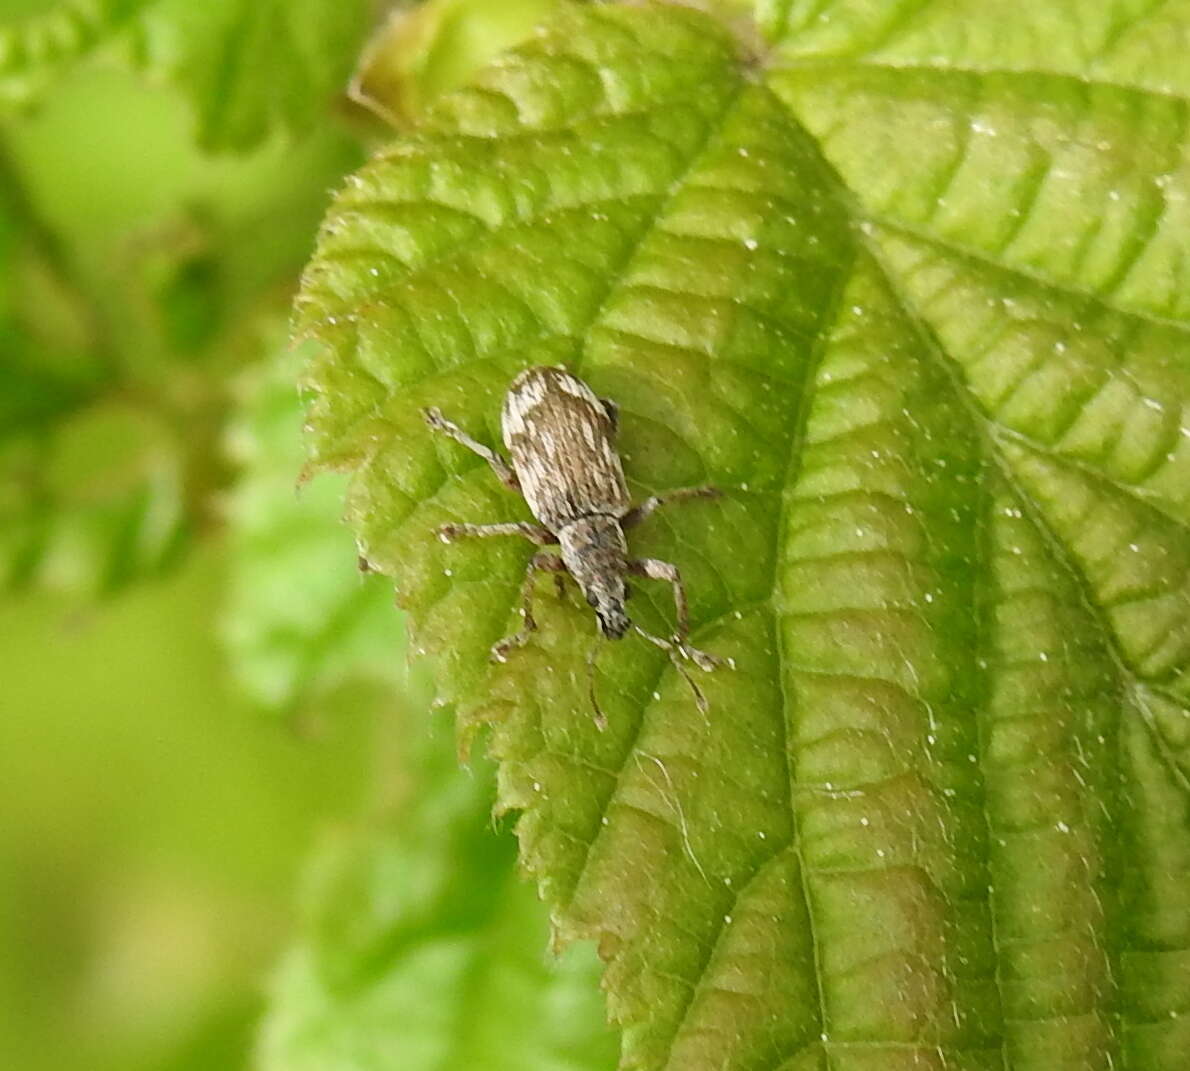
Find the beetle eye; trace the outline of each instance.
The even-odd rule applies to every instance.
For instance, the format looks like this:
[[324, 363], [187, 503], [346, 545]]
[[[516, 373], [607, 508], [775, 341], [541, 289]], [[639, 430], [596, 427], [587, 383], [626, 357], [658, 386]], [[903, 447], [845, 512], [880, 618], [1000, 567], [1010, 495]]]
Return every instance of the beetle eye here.
[[624, 595], [623, 597], [625, 602], [629, 601], [632, 597], [633, 593], [633, 589], [631, 587], [625, 586]]
[[587, 604], [593, 607], [597, 605], [597, 601], [596, 597], [592, 594], [588, 594], [586, 597]]

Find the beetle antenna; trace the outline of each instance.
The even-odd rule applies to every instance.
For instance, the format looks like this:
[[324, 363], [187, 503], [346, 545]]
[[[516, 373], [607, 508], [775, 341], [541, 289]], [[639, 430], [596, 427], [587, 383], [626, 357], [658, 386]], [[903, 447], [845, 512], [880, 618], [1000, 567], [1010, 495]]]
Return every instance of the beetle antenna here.
[[690, 688], [700, 713], [705, 715], [709, 708], [705, 695], [688, 672], [682, 662], [683, 652], [680, 646], [671, 641], [654, 635], [634, 624], [632, 628], [643, 637], [669, 654], [670, 660], [675, 669], [682, 677]]
[[589, 649], [586, 659], [589, 697], [594, 716], [594, 723], [599, 731], [605, 731], [608, 726], [608, 721], [598, 702], [596, 688], [597, 675], [596, 666], [596, 661], [601, 645], [601, 638], [597, 635], [596, 640]]
[[679, 656], [676, 651], [670, 651], [670, 660], [674, 667], [687, 683], [694, 697], [699, 712], [704, 715], [708, 712], [709, 706], [704, 694], [696, 682], [683, 665]]

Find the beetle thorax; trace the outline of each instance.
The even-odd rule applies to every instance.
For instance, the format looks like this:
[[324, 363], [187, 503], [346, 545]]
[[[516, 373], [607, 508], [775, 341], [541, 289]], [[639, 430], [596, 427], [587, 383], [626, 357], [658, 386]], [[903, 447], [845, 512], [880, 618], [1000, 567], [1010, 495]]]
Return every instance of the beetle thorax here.
[[625, 580], [627, 553], [625, 538], [618, 519], [608, 515], [592, 515], [573, 521], [557, 532], [562, 557], [570, 574], [580, 586], [589, 604], [595, 608], [603, 634], [611, 638], [621, 638], [631, 625], [624, 608], [627, 592]]

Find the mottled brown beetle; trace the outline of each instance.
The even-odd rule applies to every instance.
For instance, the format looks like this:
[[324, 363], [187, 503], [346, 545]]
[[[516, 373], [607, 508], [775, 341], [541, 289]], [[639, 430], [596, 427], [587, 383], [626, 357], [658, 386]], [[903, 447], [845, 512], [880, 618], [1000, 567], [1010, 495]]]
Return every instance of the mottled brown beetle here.
[[[721, 492], [710, 486], [679, 489], [632, 506], [614, 440], [619, 416], [613, 402], [598, 398], [586, 384], [563, 368], [533, 367], [517, 376], [508, 389], [502, 412], [502, 437], [512, 459], [511, 466], [497, 453], [471, 438], [434, 408], [423, 411], [427, 424], [484, 458], [504, 485], [521, 493], [540, 524], [517, 522], [485, 525], [451, 524], [438, 529], [445, 543], [463, 537], [520, 535], [540, 546], [558, 544], [561, 554], [540, 551], [530, 559], [521, 592], [523, 628], [492, 647], [493, 658], [504, 662], [509, 651], [523, 644], [537, 626], [532, 611], [532, 585], [536, 571], [554, 572], [561, 593], [564, 573], [573, 577], [597, 615], [603, 636], [621, 639], [630, 628], [668, 652], [676, 668], [689, 683], [701, 711], [707, 709], [703, 694], [679, 662], [683, 657], [705, 671], [729, 662], [687, 644], [689, 626], [686, 594], [677, 566], [661, 560], [629, 558], [624, 532], [665, 504], [689, 499], [717, 497]], [[632, 623], [625, 612], [628, 575], [670, 582], [676, 607], [676, 630], [669, 639], [652, 635]], [[607, 724], [594, 695], [594, 646], [588, 658], [591, 698], [599, 728]]]

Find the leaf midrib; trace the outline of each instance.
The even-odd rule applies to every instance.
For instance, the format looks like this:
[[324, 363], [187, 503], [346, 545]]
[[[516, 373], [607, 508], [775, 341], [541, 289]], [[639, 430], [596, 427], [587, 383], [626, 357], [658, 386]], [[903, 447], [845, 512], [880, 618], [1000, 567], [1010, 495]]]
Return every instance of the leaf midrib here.
[[[1101, 640], [1110, 653], [1121, 687], [1142, 685], [1158, 691], [1180, 707], [1185, 703], [1166, 692], [1159, 683], [1149, 681], [1130, 665], [1115, 631], [1107, 620], [1106, 611], [1094, 597], [1090, 582], [1064, 542], [1046, 518], [1042, 507], [1023, 485], [999, 448], [997, 440], [1001, 433], [1027, 441], [1029, 448], [1050, 458], [1057, 465], [1084, 471], [1074, 460], [1038, 445], [986, 415], [964, 382], [961, 373], [909, 298], [897, 285], [895, 273], [884, 262], [877, 244], [865, 240], [866, 251], [878, 267], [889, 292], [917, 335], [922, 348], [951, 385], [952, 392], [981, 438], [986, 453], [1028, 513], [1035, 529], [1077, 587]], [[1135, 489], [1095, 472], [1090, 475], [1138, 504], [1155, 512], [1188, 531], [1187, 522], [1139, 495]]]
[[861, 221], [894, 231], [931, 246], [958, 259], [1018, 277], [1034, 286], [1070, 296], [1117, 316], [1150, 324], [1185, 334], [1190, 346], [1190, 319], [1180, 319], [1114, 302], [1110, 297], [1087, 287], [1081, 287], [1069, 280], [1052, 276], [1040, 270], [998, 258], [986, 250], [965, 244], [956, 239], [942, 236], [924, 227], [908, 223], [898, 218], [865, 210], [861, 215]]
[[[1185, 703], [1141, 678], [1129, 665], [1114, 629], [1108, 623], [1104, 609], [1098, 604], [1088, 579], [1063, 541], [1048, 522], [1043, 508], [1023, 486], [997, 447], [994, 435], [989, 434], [987, 423], [953, 363], [908, 299], [897, 287], [895, 275], [881, 260], [878, 249], [868, 249], [879, 268], [891, 295], [918, 335], [923, 350], [951, 383], [954, 396], [967, 413], [980, 434], [986, 455], [1021, 505], [1022, 510], [1053, 559], [1066, 575], [1077, 592], [1084, 611], [1111, 666], [1119, 708], [1115, 722], [1118, 733], [1130, 711], [1139, 715], [1167, 770], [1185, 790], [1190, 784], [1172, 759], [1157, 728], [1139, 700], [1139, 693], [1146, 688], [1162, 695], [1183, 710]], [[1120, 1031], [1136, 1023], [1126, 1018], [1119, 975], [1121, 954], [1128, 946], [1118, 934], [1114, 953], [1105, 957], [1112, 996], [1102, 1009], [1112, 1019], [1112, 1036], [1118, 1043]], [[1105, 913], [1104, 924], [1110, 928], [1119, 912], [1117, 904], [1115, 911]], [[1002, 1004], [1005, 996], [997, 970], [997, 992]]]
[[[772, 615], [778, 662], [776, 677], [781, 699], [781, 747], [785, 770], [792, 835], [790, 845], [796, 857], [799, 876], [799, 887], [808, 924], [808, 934], [814, 966], [812, 983], [816, 1001], [818, 1037], [829, 1039], [830, 1023], [823, 985], [824, 973], [820, 940], [815, 919], [814, 904], [802, 842], [801, 822], [795, 800], [798, 784], [790, 753], [792, 725], [794, 721], [796, 704], [787, 684], [785, 670], [788, 663], [788, 654], [779, 615], [774, 605]], [[797, 402], [794, 434], [790, 437], [776, 531], [776, 544], [769, 586], [773, 599], [777, 598], [783, 548], [788, 544], [790, 491], [799, 482], [803, 469], [808, 421], [816, 394], [815, 386], [854, 267], [856, 251], [853, 238], [849, 269], [839, 271], [829, 313], [821, 318], [819, 334], [807, 358], [807, 367]], [[821, 168], [835, 180], [816, 140], [811, 139], [818, 153]], [[832, 1061], [829, 1045], [823, 1043], [821, 1049], [827, 1071], [831, 1071]], [[789, 112], [790, 121], [797, 124], [797, 119]]]
[[1106, 92], [1146, 96], [1190, 106], [1190, 91], [1168, 90], [1142, 84], [1116, 81], [1091, 74], [1082, 75], [1070, 72], [1033, 67], [976, 66], [959, 64], [929, 64], [918, 61], [899, 63], [865, 58], [862, 52], [854, 54], [854, 58], [846, 53], [835, 53], [821, 57], [808, 54], [784, 55], [778, 43], [769, 54], [778, 59], [766, 67], [771, 73], [830, 71], [850, 72], [865, 71], [903, 75], [923, 75], [960, 76], [978, 79], [989, 77], [1053, 80], [1076, 84], [1089, 89], [1101, 89]]

